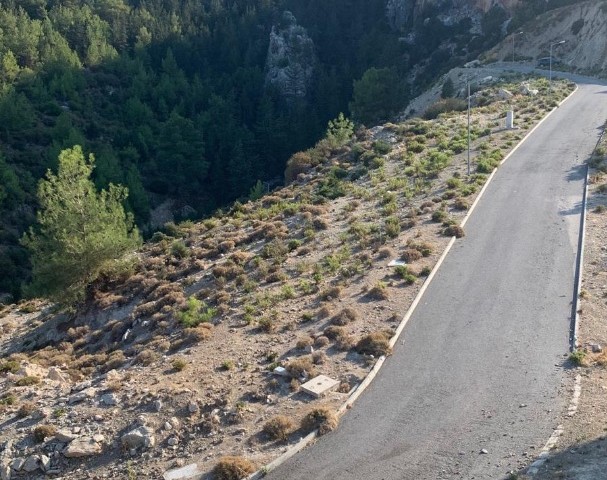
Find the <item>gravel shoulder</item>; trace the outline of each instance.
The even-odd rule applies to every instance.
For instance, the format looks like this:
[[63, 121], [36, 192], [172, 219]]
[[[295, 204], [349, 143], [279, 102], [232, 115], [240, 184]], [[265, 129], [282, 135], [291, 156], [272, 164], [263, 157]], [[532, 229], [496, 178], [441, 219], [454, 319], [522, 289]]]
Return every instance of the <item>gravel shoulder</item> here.
[[581, 380], [581, 392], [577, 412], [572, 416], [564, 416], [562, 423], [563, 432], [546, 462], [535, 476], [536, 480], [595, 480], [607, 477], [607, 393], [607, 355], [604, 350], [607, 346], [607, 213], [606, 159], [607, 139], [604, 135], [593, 158], [589, 159], [590, 175], [583, 274], [580, 301], [578, 346], [583, 355], [582, 365], [578, 367], [572, 366], [571, 377], [579, 375]]

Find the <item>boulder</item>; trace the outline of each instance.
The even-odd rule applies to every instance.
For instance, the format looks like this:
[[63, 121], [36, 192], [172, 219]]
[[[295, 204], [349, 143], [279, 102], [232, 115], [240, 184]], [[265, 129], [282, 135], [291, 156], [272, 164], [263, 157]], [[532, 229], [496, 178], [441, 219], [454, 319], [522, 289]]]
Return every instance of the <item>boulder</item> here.
[[148, 427], [142, 426], [130, 431], [121, 437], [121, 442], [124, 447], [130, 449], [136, 449], [140, 447], [152, 447], [156, 444], [156, 440], [152, 430]]
[[10, 463], [10, 467], [12, 470], [17, 472], [22, 470], [25, 463], [25, 459], [20, 457], [13, 459]]
[[102, 395], [100, 399], [101, 403], [102, 403], [107, 406], [116, 406], [118, 403], [118, 401], [113, 393], [107, 393], [103, 395]]
[[39, 468], [40, 458], [38, 455], [30, 455], [25, 461], [22, 468], [26, 472], [30, 473], [35, 471]]
[[96, 455], [101, 453], [102, 449], [101, 445], [92, 438], [87, 436], [83, 436], [78, 438], [74, 440], [64, 449], [63, 453], [65, 457], [70, 458], [75, 458], [91, 456]]
[[78, 435], [70, 432], [70, 431], [61, 429], [63, 430], [58, 430], [55, 434], [55, 439], [60, 442], [63, 443], [69, 443], [78, 438]]
[[50, 367], [48, 371], [48, 373], [47, 377], [51, 380], [58, 382], [62, 384], [66, 384], [69, 383], [69, 379], [66, 374], [64, 374], [61, 370], [56, 367]]
[[9, 464], [9, 460], [7, 459], [3, 459], [0, 463], [0, 480], [11, 480], [12, 476], [11, 472], [11, 468]]

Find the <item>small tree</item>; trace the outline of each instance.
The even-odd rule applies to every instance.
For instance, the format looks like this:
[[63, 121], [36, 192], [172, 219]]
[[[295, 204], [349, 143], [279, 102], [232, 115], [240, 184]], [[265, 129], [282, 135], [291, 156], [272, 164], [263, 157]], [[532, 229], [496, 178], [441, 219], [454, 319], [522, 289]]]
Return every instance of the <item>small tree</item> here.
[[122, 204], [128, 195], [127, 188], [111, 184], [108, 190], [97, 191], [91, 179], [91, 174], [94, 168], [94, 158], [92, 154], [86, 161], [80, 145], [60, 152], [58, 171], [56, 175], [49, 170], [38, 186], [38, 199], [40, 206], [37, 216], [37, 224], [24, 235], [22, 242], [31, 252], [32, 272], [32, 281], [26, 291], [29, 295], [42, 295], [64, 304], [72, 304], [84, 297], [85, 287], [97, 278], [105, 266], [140, 245], [140, 238], [131, 214], [126, 214]]
[[354, 126], [353, 122], [346, 118], [343, 113], [340, 113], [336, 119], [329, 121], [326, 136], [327, 140], [330, 142], [331, 146], [336, 148], [345, 145], [352, 138], [354, 131]]
[[443, 84], [441, 93], [441, 97], [444, 98], [450, 98], [454, 96], [455, 94], [455, 87], [453, 81], [450, 77], [447, 77], [447, 78]]

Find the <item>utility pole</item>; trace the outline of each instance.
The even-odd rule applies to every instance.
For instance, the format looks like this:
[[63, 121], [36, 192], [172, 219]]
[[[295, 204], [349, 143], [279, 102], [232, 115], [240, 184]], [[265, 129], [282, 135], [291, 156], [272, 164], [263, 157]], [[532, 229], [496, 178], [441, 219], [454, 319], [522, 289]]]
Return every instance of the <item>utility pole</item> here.
[[524, 33], [523, 31], [518, 31], [520, 32], [514, 33], [512, 35], [512, 61], [514, 64], [515, 60], [515, 37]]
[[552, 57], [553, 47], [556, 46], [566, 43], [566, 40], [562, 40], [560, 41], [551, 43], [550, 46], [549, 67], [549, 79], [550, 87], [552, 90]]
[[467, 175], [470, 176], [470, 153], [471, 133], [470, 129], [471, 123], [471, 105], [470, 82], [470, 77], [468, 77], [467, 82], [467, 97], [468, 101], [467, 124], [467, 131], [468, 135], [467, 142]]

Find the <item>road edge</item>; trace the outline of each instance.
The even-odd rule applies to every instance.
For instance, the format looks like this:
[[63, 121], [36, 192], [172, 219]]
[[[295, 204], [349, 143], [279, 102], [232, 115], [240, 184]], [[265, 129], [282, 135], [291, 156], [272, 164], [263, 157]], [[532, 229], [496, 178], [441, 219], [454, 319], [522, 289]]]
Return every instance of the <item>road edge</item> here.
[[[563, 104], [577, 92], [579, 87], [576, 83], [573, 91], [555, 107], [544, 116], [517, 144], [502, 160], [498, 166], [492, 171], [460, 225], [463, 228], [473, 212], [499, 168], [503, 164], [510, 158], [535, 130]], [[391, 348], [395, 345], [429, 285], [455, 242], [456, 237], [451, 237], [450, 241], [420, 289], [404, 316], [390, 341]], [[244, 480], [259, 480], [309, 445], [319, 436], [317, 430], [304, 437], [277, 458], [249, 476]], [[369, 386], [385, 362], [387, 357], [381, 356], [362, 382], [354, 390], [338, 410], [338, 416], [343, 415]]]
[[[585, 245], [588, 192], [590, 167], [587, 162], [585, 175], [583, 196], [580, 217], [580, 225], [578, 237], [578, 248], [576, 261], [570, 330], [570, 351], [574, 352], [578, 346], [579, 310], [579, 303], [583, 272], [583, 262]], [[550, 456], [550, 451], [555, 448], [559, 438], [565, 430], [564, 425], [558, 425], [540, 452], [537, 459], [526, 468], [526, 474], [532, 478], [538, 473], [540, 469]], [[582, 390], [581, 379], [581, 375], [577, 373], [574, 382], [572, 397], [568, 407], [567, 416], [572, 417], [577, 411]], [[600, 144], [605, 134], [607, 127], [607, 122], [603, 124], [603, 129], [595, 146], [590, 156], [592, 156]]]

